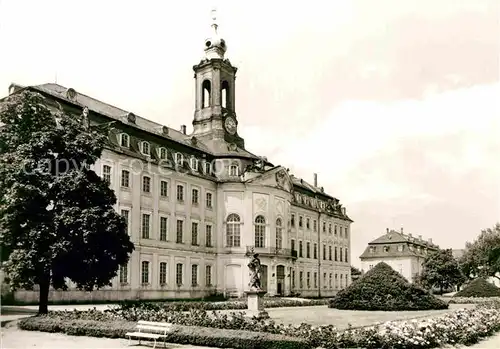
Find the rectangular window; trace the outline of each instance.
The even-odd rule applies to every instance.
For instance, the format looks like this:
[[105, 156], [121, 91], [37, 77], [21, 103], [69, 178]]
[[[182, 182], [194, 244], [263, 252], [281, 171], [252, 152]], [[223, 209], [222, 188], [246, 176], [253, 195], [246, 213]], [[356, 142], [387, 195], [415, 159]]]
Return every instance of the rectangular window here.
[[303, 257], [303, 242], [301, 241], [299, 241], [299, 257]]
[[342, 231], [343, 227], [341, 226], [339, 226], [339, 237], [342, 237]]
[[143, 192], [148, 193], [152, 192], [151, 191], [151, 181], [150, 177], [146, 176], [144, 176], [143, 179], [143, 187], [142, 185]]
[[183, 220], [177, 220], [176, 225], [176, 243], [183, 243]]
[[295, 227], [295, 216], [293, 213], [291, 216], [291, 222], [290, 222], [292, 227]]
[[167, 263], [165, 262], [160, 262], [159, 267], [159, 279], [160, 285], [164, 285], [167, 284]]
[[142, 235], [141, 235], [143, 239], [149, 239], [150, 237], [150, 215], [148, 214], [142, 214]]
[[317, 250], [318, 248], [316, 243], [314, 243], [313, 256], [314, 259], [317, 259], [318, 258], [317, 254]]
[[332, 246], [327, 247], [329, 248], [329, 259], [331, 262], [332, 258]]
[[184, 187], [181, 185], [177, 185], [177, 201], [179, 202], [183, 202], [184, 200]]
[[129, 235], [129, 210], [123, 209], [121, 211], [121, 215], [124, 219], [126, 223], [126, 230]]
[[306, 280], [307, 288], [311, 288], [310, 277], [310, 272], [307, 272], [307, 278]]
[[207, 175], [211, 175], [211, 163], [209, 162], [205, 162], [205, 174]]
[[192, 222], [192, 235], [191, 240], [192, 245], [198, 245], [198, 223], [196, 222]]
[[212, 208], [212, 193], [206, 193], [206, 207], [208, 208]]
[[327, 273], [324, 273], [323, 276], [323, 287], [326, 288], [327, 286]]
[[129, 147], [129, 138], [128, 134], [122, 133], [120, 139], [120, 143], [122, 147]]
[[335, 262], [339, 260], [338, 259], [337, 247], [335, 247], [334, 252], [334, 260]]
[[230, 168], [230, 176], [237, 176], [239, 175], [238, 166], [236, 165], [231, 165]]
[[301, 270], [299, 273], [299, 288], [302, 289], [303, 289], [303, 273]]
[[192, 265], [192, 269], [191, 282], [193, 287], [198, 285], [198, 265]]
[[306, 229], [309, 230], [310, 228], [310, 218], [306, 218]]
[[326, 260], [326, 254], [327, 256], [326, 250], [326, 246], [324, 243], [323, 248], [323, 260]]
[[310, 242], [307, 242], [306, 245], [306, 258], [311, 258], [310, 251]]
[[160, 217], [160, 240], [163, 241], [167, 241], [168, 225], [168, 218], [166, 217]]
[[291, 250], [294, 251], [295, 251], [295, 239], [291, 239]]
[[168, 197], [168, 182], [163, 180], [160, 183], [160, 196], [163, 197]]
[[176, 283], [178, 286], [182, 285], [183, 277], [183, 265], [180, 263], [179, 262], [176, 266]]
[[167, 150], [164, 148], [160, 148], [159, 153], [159, 158], [162, 160], [167, 159]]
[[323, 233], [326, 233], [326, 222], [323, 222], [323, 226], [322, 224], [323, 229]]
[[316, 232], [317, 230], [317, 221], [315, 220], [313, 220], [313, 231]]
[[348, 260], [348, 250], [349, 249], [345, 248], [344, 262], [346, 262], [347, 264]]
[[111, 167], [107, 165], [103, 165], [102, 171], [103, 175], [103, 180], [109, 184], [111, 184]]
[[205, 239], [206, 247], [212, 247], [212, 226], [207, 224], [206, 226], [206, 230]]
[[329, 287], [331, 290], [332, 286], [332, 273], [330, 273], [329, 276]]
[[142, 284], [148, 284], [149, 282], [149, 262], [147, 261], [143, 261], [141, 267], [141, 280]]
[[299, 227], [302, 228], [303, 226], [303, 217], [301, 216], [299, 216]]
[[332, 235], [332, 225], [330, 222], [328, 230], [330, 235], [331, 233]]
[[198, 189], [192, 189], [192, 204], [194, 205], [198, 205], [199, 201], [199, 193]]
[[317, 272], [314, 272], [314, 288], [317, 288], [318, 285], [317, 280]]
[[347, 237], [348, 239], [348, 229], [346, 226], [344, 231], [345, 235], [344, 233], [346, 239]]
[[335, 225], [334, 228], [334, 235], [337, 235], [337, 225]]
[[122, 170], [121, 177], [121, 187], [129, 188], [128, 187], [130, 186], [130, 172], [127, 170]]
[[206, 265], [205, 277], [206, 281], [206, 286], [212, 286], [212, 281], [211, 283], [212, 275], [212, 266], [210, 265]]
[[120, 280], [120, 284], [127, 284], [128, 282], [128, 265], [126, 264], [121, 266], [120, 267], [120, 272], [119, 276]]
[[291, 277], [292, 281], [291, 279], [292, 286], [291, 284], [292, 289], [295, 289], [296, 285], [296, 281], [295, 279], [296, 275], [295, 270], [292, 270]]

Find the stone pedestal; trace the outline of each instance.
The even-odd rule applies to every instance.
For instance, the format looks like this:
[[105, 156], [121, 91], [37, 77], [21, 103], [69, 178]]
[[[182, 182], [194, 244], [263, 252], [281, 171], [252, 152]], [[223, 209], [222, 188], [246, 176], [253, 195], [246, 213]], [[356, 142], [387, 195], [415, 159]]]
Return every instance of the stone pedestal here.
[[268, 292], [264, 291], [244, 291], [247, 296], [247, 307], [246, 316], [251, 317], [255, 317], [259, 319], [269, 319], [269, 314], [265, 310], [263, 304], [263, 296]]

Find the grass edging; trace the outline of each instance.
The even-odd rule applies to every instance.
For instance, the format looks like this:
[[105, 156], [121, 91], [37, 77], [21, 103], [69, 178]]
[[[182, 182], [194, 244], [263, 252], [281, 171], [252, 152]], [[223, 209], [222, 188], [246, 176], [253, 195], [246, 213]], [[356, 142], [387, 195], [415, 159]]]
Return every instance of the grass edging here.
[[[273, 349], [311, 349], [311, 345], [307, 342], [299, 338], [293, 338], [276, 334], [257, 332], [211, 328], [195, 326], [190, 326], [174, 325], [173, 333], [169, 333], [166, 339], [166, 343], [187, 344], [223, 348], [246, 349], [252, 348]], [[124, 321], [109, 321], [105, 322], [92, 320], [78, 320], [62, 321], [45, 316], [33, 316], [19, 321], [18, 326], [21, 330], [61, 333], [77, 336], [86, 336], [106, 338], [126, 338], [125, 333], [133, 331], [136, 326], [136, 322]]]

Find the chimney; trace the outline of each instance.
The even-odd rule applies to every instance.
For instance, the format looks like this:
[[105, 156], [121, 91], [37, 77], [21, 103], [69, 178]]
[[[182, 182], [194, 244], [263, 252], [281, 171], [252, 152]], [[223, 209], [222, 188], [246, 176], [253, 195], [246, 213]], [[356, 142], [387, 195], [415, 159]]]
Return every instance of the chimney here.
[[[401, 227], [401, 231], [402, 235], [404, 232], [403, 231], [403, 227]], [[410, 235], [411, 237], [411, 234]]]
[[429, 238], [428, 241], [431, 245], [433, 242], [432, 243], [432, 238]]
[[410, 233], [407, 235], [411, 238], [412, 238], [412, 234]]
[[419, 240], [422, 241], [422, 235], [418, 235]]
[[342, 211], [343, 215], [346, 215], [346, 208], [344, 207], [342, 207]]
[[386, 233], [389, 233], [389, 228], [386, 228]]
[[181, 125], [181, 133], [185, 135], [186, 135], [186, 125]]
[[318, 184], [317, 179], [317, 173], [314, 173], [314, 187], [317, 187]]

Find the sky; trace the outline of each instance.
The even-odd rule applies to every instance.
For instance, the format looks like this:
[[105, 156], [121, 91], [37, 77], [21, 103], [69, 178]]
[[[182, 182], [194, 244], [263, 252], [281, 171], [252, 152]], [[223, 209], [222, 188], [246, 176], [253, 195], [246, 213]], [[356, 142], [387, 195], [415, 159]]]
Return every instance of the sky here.
[[236, 108], [240, 135], [245, 138], [246, 148], [290, 169], [296, 175], [311, 182], [317, 172], [319, 185], [342, 202], [354, 222], [351, 229], [352, 263], [359, 266], [358, 257], [370, 241], [392, 228], [429, 238], [444, 248], [460, 248], [500, 220], [500, 84], [499, 80], [500, 24], [500, 2], [496, 0], [356, 0], [289, 2], [255, 0], [251, 2], [191, 0], [176, 1], [78, 0], [0, 0], [0, 39], [4, 50], [0, 58], [0, 95], [6, 95], [10, 82], [27, 85], [55, 82], [147, 118], [177, 129], [185, 123], [190, 133], [194, 109], [194, 83], [192, 67], [203, 57], [203, 41], [211, 34], [211, 8], [216, 5], [220, 33], [228, 45], [226, 56], [237, 67]]

